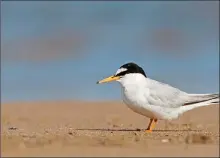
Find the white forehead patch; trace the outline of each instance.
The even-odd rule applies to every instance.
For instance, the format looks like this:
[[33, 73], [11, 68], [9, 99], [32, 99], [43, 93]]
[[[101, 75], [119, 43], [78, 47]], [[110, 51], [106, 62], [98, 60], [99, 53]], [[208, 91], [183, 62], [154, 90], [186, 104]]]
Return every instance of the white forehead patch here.
[[115, 75], [116, 75], [122, 72], [123, 72], [128, 70], [125, 68], [122, 68], [118, 69]]

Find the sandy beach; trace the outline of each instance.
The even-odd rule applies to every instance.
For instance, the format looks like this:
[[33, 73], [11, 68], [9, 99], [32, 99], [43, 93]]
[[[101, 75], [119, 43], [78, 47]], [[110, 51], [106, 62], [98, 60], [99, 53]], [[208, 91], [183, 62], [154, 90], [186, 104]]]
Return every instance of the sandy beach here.
[[151, 133], [145, 133], [144, 131], [148, 124], [149, 119], [133, 112], [127, 106], [121, 102], [88, 102], [66, 101], [58, 102], [40, 102], [1, 104], [1, 146], [2, 156], [146, 156], [219, 156], [219, 105], [214, 105], [195, 109], [186, 113], [176, 120], [170, 122], [164, 121], [158, 121], [155, 130]]

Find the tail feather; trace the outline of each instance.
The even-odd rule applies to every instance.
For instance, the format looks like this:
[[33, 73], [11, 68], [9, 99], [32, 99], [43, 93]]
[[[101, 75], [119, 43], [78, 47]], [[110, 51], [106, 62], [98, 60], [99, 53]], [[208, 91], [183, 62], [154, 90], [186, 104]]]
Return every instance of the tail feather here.
[[189, 105], [199, 103], [209, 104], [213, 104], [214, 102], [214, 104], [219, 103], [219, 93], [215, 93], [211, 94], [188, 94], [190, 99], [188, 100], [191, 100], [184, 105]]
[[183, 113], [187, 111], [191, 110], [198, 107], [206, 106], [215, 104], [219, 104], [219, 94], [215, 93], [216, 94], [189, 94], [190, 100], [191, 101], [189, 101], [181, 107], [179, 113]]

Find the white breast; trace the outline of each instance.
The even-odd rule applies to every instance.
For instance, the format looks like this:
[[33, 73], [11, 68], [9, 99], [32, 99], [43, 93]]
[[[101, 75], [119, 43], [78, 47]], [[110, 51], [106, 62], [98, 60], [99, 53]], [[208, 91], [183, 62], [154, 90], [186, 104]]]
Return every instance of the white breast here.
[[123, 87], [122, 90], [122, 94], [124, 103], [132, 110], [135, 112], [148, 117], [150, 118], [154, 118], [154, 114], [151, 112], [151, 108], [146, 99], [143, 92], [140, 88], [141, 87], [137, 87], [137, 85], [128, 85], [130, 86]]

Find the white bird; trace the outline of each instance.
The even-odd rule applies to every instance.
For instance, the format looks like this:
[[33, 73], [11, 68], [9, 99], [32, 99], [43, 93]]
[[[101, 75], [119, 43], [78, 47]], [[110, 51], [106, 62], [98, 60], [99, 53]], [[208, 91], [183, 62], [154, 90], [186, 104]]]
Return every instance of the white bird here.
[[190, 94], [173, 87], [167, 84], [162, 83], [151, 79], [147, 77], [144, 71], [141, 67], [134, 63], [128, 63], [121, 66], [114, 75], [104, 79], [97, 82], [97, 84], [113, 81], [117, 81], [121, 84], [123, 100], [126, 105], [135, 112], [147, 117], [150, 118], [150, 122], [146, 131], [147, 132], [151, 132], [154, 127], [157, 120], [169, 120], [176, 119], [182, 114], [187, 111], [191, 110], [195, 108], [219, 103], [219, 93], [209, 94]]

